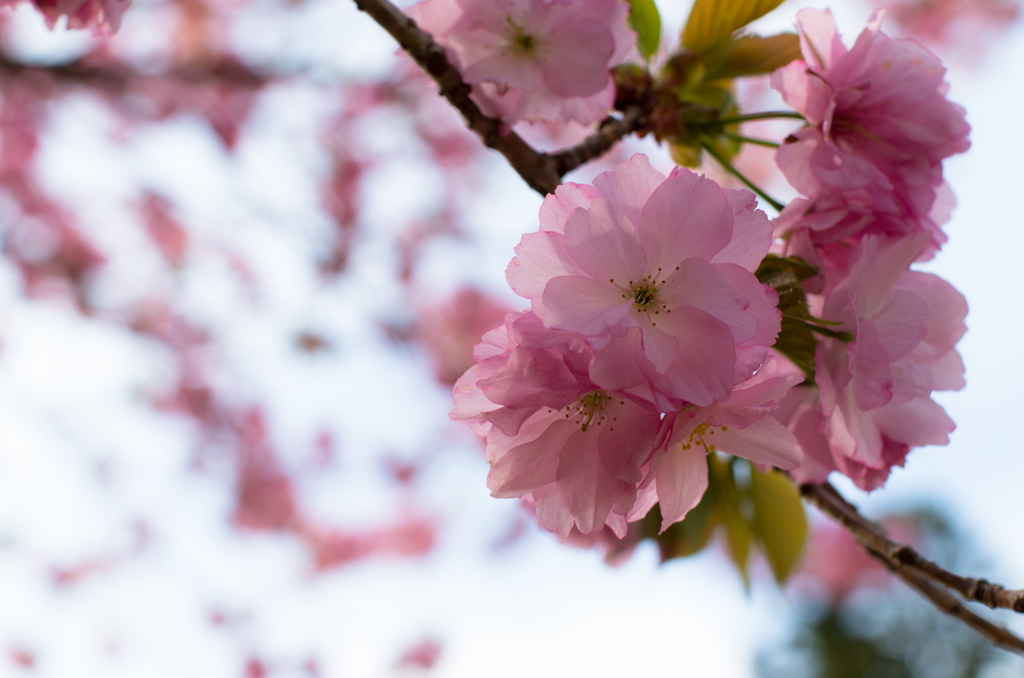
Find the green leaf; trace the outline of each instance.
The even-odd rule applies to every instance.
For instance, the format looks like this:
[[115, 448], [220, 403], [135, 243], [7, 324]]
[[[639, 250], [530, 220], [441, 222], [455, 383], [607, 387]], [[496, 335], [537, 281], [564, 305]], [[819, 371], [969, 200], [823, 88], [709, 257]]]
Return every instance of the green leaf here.
[[777, 291], [779, 298], [778, 307], [783, 316], [780, 333], [774, 347], [791, 360], [813, 381], [815, 372], [814, 356], [818, 341], [806, 321], [813, 321], [813, 317], [808, 310], [805, 293], [800, 282], [817, 274], [818, 270], [798, 257], [779, 257], [769, 254], [760, 264], [755, 274], [759, 281], [770, 286]]
[[791, 574], [801, 555], [807, 536], [807, 524], [803, 506], [799, 493], [789, 480], [782, 475], [774, 472], [763, 473], [751, 466], [751, 484], [750, 491], [754, 509], [753, 531], [759, 540], [776, 579], [781, 584]]
[[733, 464], [737, 460], [716, 458], [711, 464], [711, 474], [721, 486], [720, 500], [721, 520], [725, 534], [726, 547], [730, 558], [739, 572], [745, 587], [749, 588], [749, 572], [748, 568], [750, 545], [753, 535], [753, 528], [751, 522], [744, 513], [744, 505], [750, 501], [748, 493], [737, 486], [733, 472]]
[[696, 0], [692, 8], [686, 25], [682, 34], [683, 45], [688, 49], [699, 54], [709, 53], [731, 36], [735, 32], [779, 6], [783, 0]]
[[758, 74], [769, 73], [801, 57], [799, 37], [792, 33], [784, 33], [768, 37], [762, 37], [750, 35], [742, 36], [728, 42], [725, 46], [708, 57], [707, 79], [732, 78]]
[[774, 347], [801, 369], [809, 380], [813, 383], [815, 376], [815, 362], [814, 358], [818, 342], [813, 332], [803, 321], [784, 316], [782, 319], [780, 332]]
[[649, 59], [656, 52], [660, 42], [661, 34], [661, 18], [654, 0], [629, 0], [631, 9], [629, 19], [630, 24], [637, 34], [637, 47], [644, 59]]

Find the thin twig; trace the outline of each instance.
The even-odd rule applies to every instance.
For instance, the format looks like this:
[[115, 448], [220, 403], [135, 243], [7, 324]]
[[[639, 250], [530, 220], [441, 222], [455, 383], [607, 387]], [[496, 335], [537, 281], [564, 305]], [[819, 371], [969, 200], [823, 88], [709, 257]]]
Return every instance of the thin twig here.
[[468, 127], [478, 135], [485, 145], [503, 154], [511, 165], [530, 186], [543, 196], [553, 192], [565, 173], [602, 154], [624, 136], [637, 130], [644, 121], [640, 107], [629, 107], [621, 120], [610, 118], [603, 123], [597, 133], [575, 147], [551, 154], [538, 152], [515, 133], [503, 128], [501, 121], [484, 115], [470, 97], [471, 87], [462, 80], [458, 71], [448, 60], [444, 50], [430, 35], [418, 28], [413, 20], [405, 15], [387, 0], [354, 0], [357, 7], [371, 17], [393, 37], [399, 44], [440, 86], [440, 92], [464, 117]]
[[828, 482], [821, 484], [805, 484], [800, 486], [800, 492], [805, 499], [848, 530], [867, 552], [881, 562], [909, 585], [916, 589], [943, 611], [963, 621], [998, 645], [1024, 654], [1024, 641], [1004, 628], [982, 619], [961, 605], [957, 599], [941, 587], [952, 589], [968, 600], [980, 602], [992, 608], [1002, 608], [1024, 613], [1024, 591], [1013, 591], [981, 579], [972, 579], [951, 573], [925, 558], [910, 546], [889, 540], [882, 527], [866, 518]]
[[771, 197], [739, 171], [716, 151], [711, 144], [702, 141], [701, 145], [718, 163], [721, 167], [735, 176], [748, 187], [780, 213], [785, 206], [781, 203]]
[[636, 131], [645, 124], [645, 120], [642, 107], [630, 104], [626, 109], [621, 119], [607, 117], [600, 125], [596, 133], [592, 135], [576, 146], [548, 154], [556, 163], [557, 171], [563, 176], [574, 169], [597, 157], [601, 156], [623, 137]]

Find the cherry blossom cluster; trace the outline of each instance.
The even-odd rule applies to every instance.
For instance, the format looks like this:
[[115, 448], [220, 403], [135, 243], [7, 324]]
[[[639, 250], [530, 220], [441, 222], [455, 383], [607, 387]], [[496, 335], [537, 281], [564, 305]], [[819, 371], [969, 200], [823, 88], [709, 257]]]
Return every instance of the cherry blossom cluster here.
[[478, 362], [456, 383], [452, 416], [487, 438], [488, 485], [496, 497], [522, 497], [533, 503], [541, 525], [564, 536], [575, 526], [584, 535], [607, 525], [620, 536], [659, 501], [664, 527], [681, 519], [701, 499], [708, 482], [705, 454], [719, 449], [764, 464], [793, 470], [802, 462], [797, 438], [769, 414], [802, 376], [784, 368], [768, 354], [782, 323], [775, 291], [757, 281], [754, 272], [772, 244], [772, 226], [749, 191], [723, 189], [711, 180], [678, 167], [667, 178], [653, 169], [645, 156], [638, 154], [586, 185], [564, 184], [542, 204], [540, 232], [525, 234], [506, 273], [514, 292], [530, 300], [530, 311], [508, 315], [505, 324], [486, 334], [474, 353]]
[[969, 147], [963, 109], [945, 98], [944, 70], [937, 58], [914, 41], [892, 39], [878, 31], [883, 14], [877, 11], [850, 51], [842, 44], [828, 11], [804, 10], [798, 14], [803, 58], [773, 73], [771, 83], [808, 121], [807, 126], [787, 139], [776, 154], [777, 163], [790, 182], [805, 196], [792, 202], [775, 222], [775, 235], [785, 241], [784, 251], [817, 266], [821, 274], [805, 285], [811, 292], [810, 305], [838, 333], [821, 339], [815, 354], [815, 389], [796, 389], [778, 413], [800, 440], [806, 460], [795, 476], [804, 481], [823, 481], [831, 470], [840, 470], [865, 490], [882, 486], [894, 465], [902, 466], [911, 447], [947, 443], [954, 424], [930, 395], [934, 390], [956, 390], [964, 387], [964, 365], [954, 347], [965, 331], [966, 301], [950, 284], [933, 275], [909, 270], [910, 263], [933, 257], [946, 238], [939, 227], [948, 217], [953, 198], [942, 178], [942, 160]]
[[[786, 139], [775, 157], [782, 172], [801, 194], [771, 223], [749, 191], [724, 189], [711, 180], [678, 167], [665, 178], [639, 154], [586, 185], [562, 184], [541, 206], [539, 231], [524, 236], [506, 273], [511, 289], [531, 302], [528, 311], [511, 314], [476, 347], [475, 364], [455, 385], [453, 419], [467, 423], [487, 440], [488, 486], [496, 497], [519, 497], [533, 505], [541, 525], [564, 536], [575, 528], [584, 535], [609, 528], [620, 537], [658, 502], [664, 529], [697, 505], [708, 485], [706, 454], [719, 451], [790, 471], [800, 481], [819, 482], [837, 469], [865, 489], [879, 488], [912, 447], [946, 443], [954, 425], [930, 393], [962, 387], [964, 367], [954, 346], [965, 331], [966, 302], [956, 290], [934, 275], [909, 270], [911, 263], [932, 257], [946, 239], [940, 228], [953, 202], [942, 178], [942, 160], [969, 146], [963, 109], [945, 99], [944, 71], [937, 59], [913, 41], [891, 39], [880, 32], [878, 12], [850, 51], [842, 44], [828, 11], [806, 10], [798, 14], [802, 57], [772, 74], [771, 83], [806, 120], [806, 126]], [[785, 358], [778, 293], [754, 275], [768, 255], [797, 258], [818, 272], [803, 284], [810, 295], [798, 325], [815, 347], [813, 366], [798, 367]], [[514, 71], [507, 47], [494, 47], [505, 61], [489, 62], [488, 78]], [[507, 39], [518, 15], [500, 4]], [[450, 30], [449, 50], [460, 30]]]
[[522, 120], [590, 124], [603, 118], [615, 102], [615, 86], [608, 69], [622, 63], [637, 38], [627, 23], [629, 5], [621, 0], [428, 0], [409, 9], [408, 14], [446, 48], [449, 58], [473, 89], [472, 98], [486, 115], [504, 120], [509, 126]]

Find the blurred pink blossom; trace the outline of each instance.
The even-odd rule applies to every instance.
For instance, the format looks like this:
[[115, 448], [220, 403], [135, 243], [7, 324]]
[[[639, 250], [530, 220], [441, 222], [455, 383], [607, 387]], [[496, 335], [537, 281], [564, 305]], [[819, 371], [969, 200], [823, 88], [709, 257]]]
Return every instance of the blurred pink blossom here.
[[502, 323], [509, 310], [507, 306], [471, 287], [463, 287], [441, 303], [425, 306], [419, 311], [416, 326], [416, 336], [427, 351], [433, 365], [437, 380], [443, 384], [453, 385], [463, 373], [473, 365], [473, 347], [478, 343], [485, 332]]
[[[131, 0], [30, 0], [43, 15], [48, 26], [52, 29], [61, 16], [67, 16], [69, 30], [87, 28], [97, 33], [113, 33], [119, 29], [122, 16], [131, 4]], [[0, 0], [0, 7], [17, 5], [26, 0]]]
[[432, 669], [439, 659], [442, 649], [441, 643], [431, 638], [427, 638], [407, 649], [403, 652], [398, 662], [398, 668], [414, 668], [426, 670]]
[[619, 0], [428, 0], [409, 9], [408, 13], [444, 47], [467, 83], [474, 85], [472, 96], [485, 114], [503, 119], [509, 126], [520, 120], [576, 121], [586, 125], [604, 117], [614, 104], [615, 87], [608, 70], [622, 62], [636, 39], [627, 24], [629, 5]]

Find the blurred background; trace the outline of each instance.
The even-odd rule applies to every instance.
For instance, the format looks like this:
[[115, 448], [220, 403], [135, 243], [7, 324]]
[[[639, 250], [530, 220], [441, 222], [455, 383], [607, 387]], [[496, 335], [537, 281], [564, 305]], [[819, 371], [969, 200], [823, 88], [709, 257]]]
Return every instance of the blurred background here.
[[[540, 200], [497, 155], [485, 150], [387, 35], [348, 0], [135, 0], [113, 38], [48, 26], [30, 3], [0, 14], [0, 675], [173, 677], [637, 675], [994, 678], [1024, 675], [1024, 664], [940, 615], [875, 566], [845, 534], [807, 508], [812, 536], [797, 574], [780, 590], [765, 562], [755, 559], [745, 583], [714, 537], [698, 555], [666, 561], [654, 542], [566, 544], [539, 529], [517, 501], [490, 499], [481, 447], [472, 432], [447, 420], [452, 382], [471, 364], [471, 346], [508, 311], [525, 307], [504, 283], [504, 269], [522, 233], [536, 229]], [[1024, 232], [1020, 203], [1024, 50], [1019, 0], [892, 0], [884, 31], [921, 40], [949, 65], [950, 98], [967, 108], [973, 148], [946, 163], [946, 177], [958, 199], [943, 253], [923, 267], [947, 278], [968, 297], [970, 330], [960, 345], [967, 368], [968, 388], [936, 396], [959, 425], [948, 447], [917, 449], [883, 489], [868, 496], [836, 478], [844, 494], [902, 538], [959, 572], [1024, 587], [1024, 459], [1020, 444], [1022, 307], [1019, 278]], [[667, 151], [648, 140], [631, 139], [568, 178], [583, 182], [640, 150], [664, 171], [672, 166]], [[791, 198], [766, 149], [752, 148], [738, 164], [782, 199]], [[873, 9], [865, 0], [839, 0], [831, 6], [850, 45]], [[576, 143], [587, 130], [537, 125], [519, 130], [539, 148]], [[739, 94], [749, 112], [782, 107], [763, 78], [744, 82]], [[659, 0], [668, 49], [689, 12], [688, 0]], [[753, 26], [765, 32], [791, 29], [799, 4], [791, 0]], [[754, 135], [781, 138], [791, 127], [767, 122]], [[1024, 634], [1024, 618], [981, 611]]]

